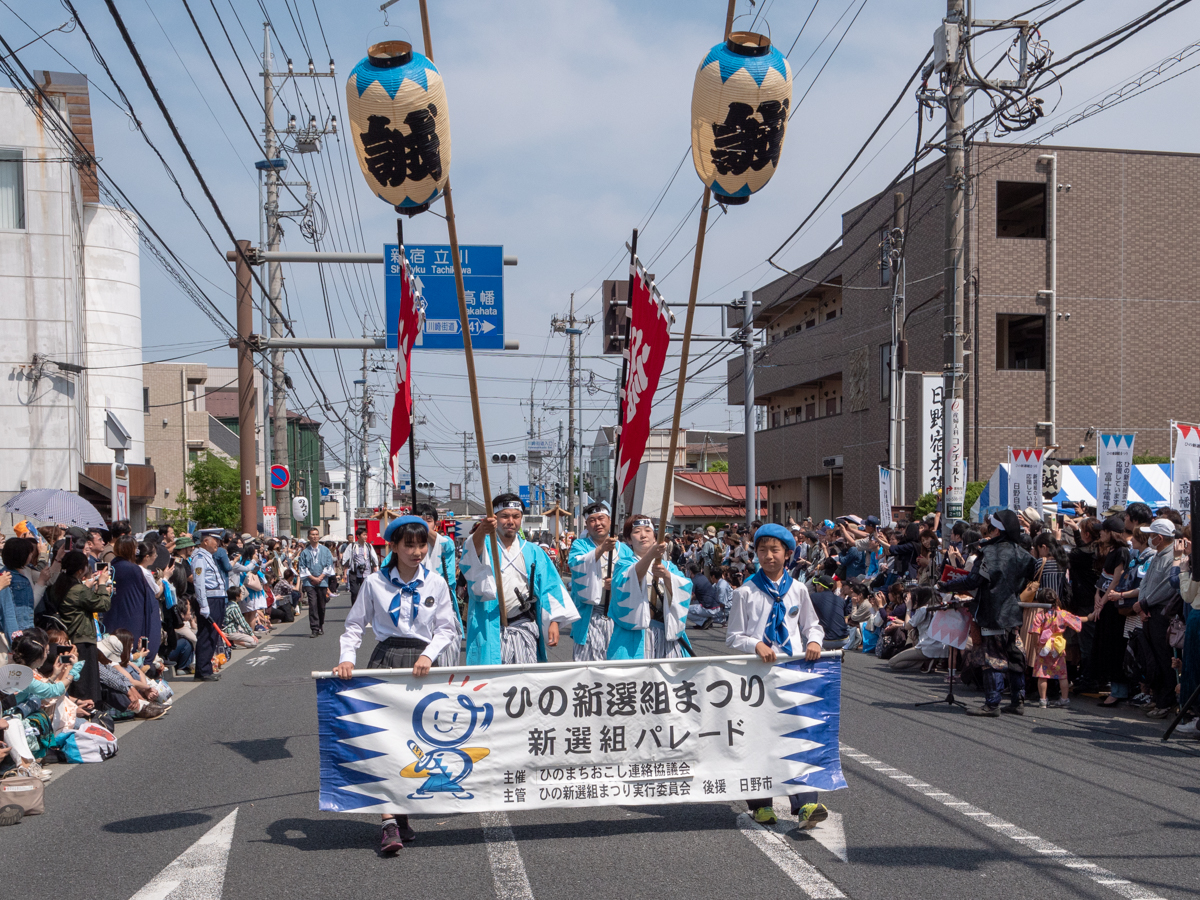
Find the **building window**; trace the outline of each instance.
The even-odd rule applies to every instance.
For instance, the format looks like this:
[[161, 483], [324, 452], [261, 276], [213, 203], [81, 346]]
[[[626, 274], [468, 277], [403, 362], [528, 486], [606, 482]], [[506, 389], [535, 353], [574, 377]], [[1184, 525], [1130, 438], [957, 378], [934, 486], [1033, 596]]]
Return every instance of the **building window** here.
[[1045, 370], [1045, 317], [1041, 315], [1010, 315], [1002, 314], [997, 316], [997, 369], [1008, 370]]
[[879, 284], [881, 287], [890, 285], [891, 281], [891, 269], [890, 264], [888, 230], [886, 227], [879, 230]]
[[828, 321], [836, 319], [838, 315], [838, 311], [835, 307], [835, 309], [828, 311], [824, 320]]
[[891, 362], [892, 348], [890, 343], [881, 345], [879, 349], [879, 365], [880, 401], [886, 401], [890, 399], [890, 392], [892, 376]]
[[195, 449], [189, 449], [188, 451], [189, 463], [194, 465], [198, 462], [199, 456], [199, 450]]
[[23, 172], [23, 151], [0, 149], [0, 229], [25, 229], [25, 222]]
[[1042, 239], [1046, 238], [1046, 184], [1042, 182], [1027, 183], [997, 181], [997, 236], [1007, 238], [1021, 238]]
[[143, 405], [144, 413], [147, 414], [150, 412], [150, 393], [148, 387], [143, 387]]

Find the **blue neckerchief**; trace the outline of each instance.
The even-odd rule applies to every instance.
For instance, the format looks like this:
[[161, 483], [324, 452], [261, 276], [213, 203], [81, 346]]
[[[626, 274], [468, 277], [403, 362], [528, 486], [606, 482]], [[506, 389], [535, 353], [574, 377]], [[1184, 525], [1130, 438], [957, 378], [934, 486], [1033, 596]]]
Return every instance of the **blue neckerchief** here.
[[792, 650], [786, 622], [786, 609], [783, 600], [792, 587], [793, 580], [790, 574], [785, 570], [778, 585], [769, 580], [762, 568], [749, 580], [772, 599], [773, 605], [764, 630], [763, 638], [770, 645], [778, 648], [790, 656]]
[[401, 613], [403, 598], [407, 595], [411, 595], [411, 606], [410, 623], [415, 620], [419, 610], [420, 602], [419, 589], [424, 585], [423, 567], [418, 567], [417, 577], [407, 583], [401, 581], [395, 567], [391, 566], [387, 570], [389, 580], [400, 588], [399, 592], [393, 596], [389, 609], [389, 613], [394, 623], [398, 628]]

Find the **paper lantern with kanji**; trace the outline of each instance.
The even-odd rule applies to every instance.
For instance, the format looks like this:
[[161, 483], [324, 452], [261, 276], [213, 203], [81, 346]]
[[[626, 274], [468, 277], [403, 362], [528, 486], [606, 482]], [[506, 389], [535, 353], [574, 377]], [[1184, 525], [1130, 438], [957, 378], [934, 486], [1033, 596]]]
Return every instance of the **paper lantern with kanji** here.
[[713, 47], [700, 65], [695, 78], [691, 110], [693, 163], [700, 178], [713, 192], [719, 202], [726, 204], [746, 203], [750, 195], [764, 187], [777, 169], [791, 103], [792, 77], [788, 62], [766, 36], [748, 32], [734, 32], [723, 42]]
[[388, 41], [371, 45], [367, 56], [352, 70], [346, 86], [351, 131], [360, 167], [372, 191], [399, 211], [414, 214], [427, 208], [441, 193], [449, 176], [451, 143], [447, 103], [442, 79], [434, 63], [403, 41]]

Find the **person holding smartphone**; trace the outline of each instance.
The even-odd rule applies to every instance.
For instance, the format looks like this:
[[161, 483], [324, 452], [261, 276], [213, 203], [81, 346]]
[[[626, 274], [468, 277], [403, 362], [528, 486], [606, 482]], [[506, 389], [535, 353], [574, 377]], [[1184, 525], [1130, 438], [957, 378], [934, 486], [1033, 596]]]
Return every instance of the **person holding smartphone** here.
[[112, 588], [108, 566], [91, 575], [88, 558], [80, 551], [68, 551], [61, 558], [62, 573], [54, 588], [65, 583], [66, 589], [58, 603], [59, 615], [71, 641], [76, 647], [82, 667], [72, 686], [71, 693], [74, 698], [91, 700], [98, 709], [101, 704], [101, 686], [97, 646], [97, 637], [94, 614], [107, 612], [111, 607]]

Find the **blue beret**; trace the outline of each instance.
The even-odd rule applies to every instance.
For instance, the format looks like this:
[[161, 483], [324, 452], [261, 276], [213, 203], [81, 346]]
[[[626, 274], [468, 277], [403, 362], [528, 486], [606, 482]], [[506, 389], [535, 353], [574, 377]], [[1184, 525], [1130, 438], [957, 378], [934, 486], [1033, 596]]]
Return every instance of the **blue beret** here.
[[421, 517], [413, 515], [396, 518], [387, 525], [383, 535], [385, 542], [392, 543], [396, 534], [403, 526], [410, 524], [418, 524], [428, 532], [428, 523]]
[[796, 544], [795, 540], [788, 530], [779, 524], [771, 523], [760, 526], [755, 533], [755, 548], [763, 537], [772, 537], [777, 539], [791, 552], [795, 551]]

